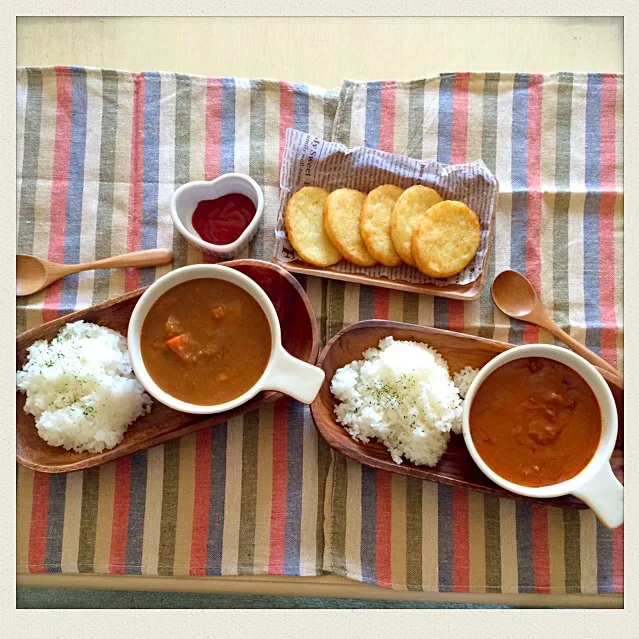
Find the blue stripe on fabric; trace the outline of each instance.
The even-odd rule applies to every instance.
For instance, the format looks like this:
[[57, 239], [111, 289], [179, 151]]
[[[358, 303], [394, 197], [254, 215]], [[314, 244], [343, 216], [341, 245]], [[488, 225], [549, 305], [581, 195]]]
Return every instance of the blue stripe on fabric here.
[[597, 538], [596, 542], [597, 550], [597, 590], [601, 593], [610, 593], [614, 592], [613, 575], [613, 548], [612, 531], [604, 526], [597, 520]]
[[376, 559], [377, 525], [376, 517], [377, 503], [377, 489], [376, 470], [362, 465], [361, 482], [361, 545], [360, 556], [363, 582], [376, 585]]
[[446, 73], [441, 75], [440, 79], [439, 94], [438, 121], [437, 160], [443, 163], [450, 163], [452, 155], [453, 108], [453, 98], [455, 79], [455, 74]]
[[66, 475], [62, 474], [53, 474], [50, 479], [47, 521], [47, 531], [45, 557], [45, 572], [50, 573], [62, 573], [61, 563], [63, 534], [65, 510], [66, 486]]
[[[146, 249], [155, 248], [157, 244], [159, 160], [160, 124], [161, 82], [159, 72], [144, 73], [145, 90], [144, 107], [144, 129], [143, 174], [142, 219], [141, 248]], [[155, 268], [141, 269], [140, 278], [140, 286], [150, 285], [155, 279]]]
[[[87, 111], [87, 93], [86, 70], [78, 67], [70, 67], [72, 87], [71, 96], [71, 130], [66, 212], [64, 259], [65, 263], [71, 264], [80, 262], [82, 207], [84, 184], [84, 172], [86, 141]], [[79, 274], [74, 274], [62, 279], [62, 291], [59, 311], [60, 315], [74, 310], [76, 303]]]
[[[453, 96], [455, 80], [455, 74], [446, 73], [440, 75], [438, 118], [437, 161], [444, 163], [450, 163], [452, 155], [453, 102]], [[448, 310], [449, 306], [447, 298], [435, 297], [433, 309], [434, 317], [434, 326], [438, 328], [448, 328]]]
[[380, 115], [381, 111], [381, 91], [382, 85], [380, 81], [368, 83], [367, 87], [366, 104], [365, 129], [365, 135], [364, 146], [372, 148], [379, 148]]
[[309, 128], [309, 93], [307, 85], [297, 84], [293, 84], [294, 92], [294, 128], [301, 131], [308, 132]]
[[222, 91], [221, 118], [222, 119], [221, 134], [220, 167], [221, 174], [226, 173], [233, 172], [235, 168], [234, 147], [235, 149], [235, 81], [231, 78], [225, 78], [221, 79]]
[[600, 74], [588, 74], [586, 99], [585, 146], [585, 177], [586, 195], [584, 205], [583, 227], [584, 273], [584, 311], [586, 327], [585, 344], [590, 349], [601, 355], [601, 328], [599, 280], [599, 248], [600, 188], [601, 118], [602, 78]]
[[453, 491], [452, 487], [440, 484], [438, 487], [438, 510], [437, 514], [438, 528], [438, 572], [439, 588], [440, 592], [451, 592], [453, 587]]
[[[511, 244], [510, 267], [526, 275], [527, 208], [528, 204], [527, 179], [528, 167], [528, 111], [530, 74], [517, 74], [514, 79], [512, 117], [511, 146], [511, 182], [513, 187], [511, 221]], [[524, 328], [522, 322], [513, 322], [510, 327], [509, 341], [516, 344], [523, 344]]]
[[222, 575], [221, 571], [225, 506], [226, 466], [227, 432], [228, 423], [212, 426], [211, 458], [211, 475], [209, 521], [206, 575]]
[[288, 575], [300, 575], [300, 556], [301, 534], [302, 500], [304, 413], [305, 408], [301, 403], [294, 401], [289, 401], [288, 410], [287, 439], [287, 493], [283, 574]]
[[147, 467], [147, 454], [145, 450], [132, 454], [131, 465], [130, 497], [128, 523], [125, 568], [125, 574], [143, 574], [141, 569], [146, 499]]
[[523, 501], [516, 501], [516, 529], [517, 551], [518, 581], [518, 588], [520, 593], [530, 593], [534, 592], [534, 578], [533, 557], [532, 534], [532, 512], [530, 503]]

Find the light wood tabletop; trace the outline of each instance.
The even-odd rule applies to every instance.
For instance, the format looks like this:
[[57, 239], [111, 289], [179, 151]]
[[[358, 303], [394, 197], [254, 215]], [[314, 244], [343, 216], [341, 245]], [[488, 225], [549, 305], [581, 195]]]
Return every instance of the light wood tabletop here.
[[[556, 70], [623, 73], [623, 18], [506, 17], [484, 18], [380, 18], [342, 18], [88, 17], [23, 17], [17, 19], [17, 65], [22, 66], [72, 65], [133, 70], [161, 70], [209, 76], [263, 77], [337, 88], [344, 78], [363, 80], [388, 79], [407, 79], [432, 76], [445, 71], [513, 71], [542, 73]], [[523, 595], [394, 592], [331, 575], [310, 578], [265, 576], [192, 578], [82, 575], [48, 575], [18, 574], [16, 583], [27, 586], [152, 590], [416, 600], [534, 606], [623, 607], [623, 595]]]

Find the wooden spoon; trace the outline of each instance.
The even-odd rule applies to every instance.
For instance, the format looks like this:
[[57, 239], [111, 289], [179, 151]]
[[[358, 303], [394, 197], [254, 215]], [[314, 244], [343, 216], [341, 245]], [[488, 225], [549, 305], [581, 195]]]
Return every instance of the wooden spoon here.
[[173, 252], [163, 249], [145, 250], [85, 263], [69, 265], [54, 263], [34, 256], [16, 255], [16, 296], [22, 296], [29, 295], [40, 291], [59, 279], [67, 275], [87, 270], [134, 267], [145, 267], [165, 265], [173, 262]]
[[588, 349], [565, 332], [548, 316], [534, 289], [528, 279], [518, 272], [513, 270], [504, 270], [494, 279], [491, 290], [494, 303], [501, 311], [510, 317], [542, 327], [592, 364], [600, 368], [610, 371], [619, 381], [618, 383], [622, 386], [621, 379], [617, 370], [609, 363]]

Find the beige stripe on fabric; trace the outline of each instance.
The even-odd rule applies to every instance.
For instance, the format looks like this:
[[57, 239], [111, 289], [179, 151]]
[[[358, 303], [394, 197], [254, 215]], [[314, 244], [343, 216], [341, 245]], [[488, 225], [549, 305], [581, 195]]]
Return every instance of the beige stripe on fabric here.
[[391, 580], [394, 589], [402, 590], [406, 590], [406, 480], [406, 476], [393, 473], [391, 487]]
[[438, 136], [439, 93], [440, 81], [439, 76], [427, 80], [425, 84], [423, 127], [422, 154], [423, 158], [437, 158]]
[[174, 566], [173, 575], [189, 575], [194, 509], [195, 475], [195, 461], [196, 439], [197, 435], [194, 433], [180, 438], [178, 496], [175, 537]]
[[360, 286], [356, 284], [346, 283], [344, 286], [344, 295], [343, 324], [346, 326], [359, 321], [359, 312]]
[[[114, 181], [113, 190], [113, 216], [111, 234], [111, 255], [117, 255], [127, 252], [127, 239], [130, 192], [132, 141], [134, 97], [134, 84], [118, 75], [117, 105], [117, 132], [115, 146]], [[113, 298], [124, 294], [126, 273], [124, 269], [115, 269], [109, 272], [109, 297]]]
[[229, 420], [227, 424], [226, 473], [222, 560], [221, 561], [221, 574], [237, 574], [238, 566], [240, 515], [242, 468], [243, 420], [242, 416]]
[[315, 574], [316, 568], [318, 490], [318, 434], [309, 410], [304, 408], [304, 418], [302, 484], [302, 499], [300, 541], [300, 574]]
[[[265, 125], [264, 148], [264, 212], [263, 216], [264, 238], [264, 259], [270, 260], [273, 254], [275, 242], [275, 234], [267, 230], [274, 228], [279, 206], [279, 164], [280, 142], [279, 129], [280, 107], [280, 88], [279, 83], [269, 83], [265, 92]], [[313, 280], [320, 278], [308, 278], [308, 281]]]
[[549, 555], [550, 590], [551, 594], [564, 594], [566, 591], [566, 578], [564, 548], [565, 541], [564, 528], [564, 517], [563, 510], [559, 508], [548, 507], [548, 533]]
[[406, 155], [408, 144], [409, 103], [409, 90], [406, 83], [399, 83], [395, 92], [394, 112], [393, 153]]
[[518, 571], [517, 550], [516, 527], [516, 502], [514, 499], [502, 498], [500, 501], [501, 566], [502, 593], [506, 593], [510, 594], [518, 592]]
[[250, 85], [250, 81], [246, 79], [236, 79], [235, 102], [235, 148], [234, 152], [235, 164], [235, 171], [245, 173], [249, 173], [250, 129], [250, 101], [251, 94]]
[[[84, 182], [82, 196], [82, 209], [80, 239], [80, 261], [90, 261], [95, 259], [97, 238], [96, 227], [97, 211], [99, 199], [100, 177], [100, 164], [101, 128], [96, 125], [94, 129], [92, 124], [101, 122], [103, 103], [102, 96], [103, 90], [101, 73], [95, 72], [88, 72], [86, 77], [87, 89], [87, 131], [84, 164]], [[95, 271], [88, 271], [79, 274], [77, 294], [76, 309], [90, 306], [93, 301], [93, 295]]]
[[270, 546], [270, 526], [272, 506], [272, 483], [273, 472], [272, 465], [273, 443], [273, 403], [260, 409], [259, 421], [260, 425], [259, 432], [257, 470], [256, 518], [255, 533], [255, 549], [254, 553], [255, 573], [264, 574], [268, 572]]
[[423, 519], [422, 530], [422, 584], [425, 591], [437, 592], [439, 588], [438, 571], [438, 486], [436, 482], [424, 481], [422, 485], [422, 515]]
[[[546, 309], [552, 314], [554, 303], [554, 282], [553, 278], [554, 260], [554, 250], [553, 224], [556, 186], [555, 181], [556, 147], [557, 130], [556, 126], [558, 95], [558, 85], [556, 80], [544, 82], [542, 90], [542, 134], [540, 160], [541, 188], [543, 194], [542, 199], [542, 211], [540, 235], [540, 253], [541, 257], [540, 272], [541, 277], [540, 288], [540, 295]], [[540, 342], [552, 344], [554, 339], [546, 330], [539, 330]]]
[[[617, 367], [623, 374], [624, 366], [624, 316], [623, 311], [624, 295], [623, 278], [624, 274], [623, 257], [623, 241], [615, 241], [615, 294], [614, 298], [615, 310], [615, 314], [618, 327], [617, 340]], [[623, 238], [623, 194], [616, 197], [615, 208], [615, 213], [614, 226], [615, 238], [619, 237]]]
[[[160, 180], [158, 186], [157, 247], [171, 249], [173, 243], [173, 235], [174, 229], [172, 219], [170, 215], [170, 202], [175, 186], [175, 136], [176, 82], [174, 76], [162, 76], [161, 85], [160, 119], [159, 130], [159, 156], [158, 160]], [[173, 269], [172, 264], [156, 267], [156, 278], [161, 276]]]
[[345, 538], [345, 558], [346, 572], [349, 577], [358, 580], [362, 580], [361, 551], [362, 513], [362, 465], [348, 459], [346, 463], [347, 479], [346, 512], [335, 516], [346, 517]]
[[18, 68], [16, 72], [16, 156], [17, 181], [16, 196], [17, 196], [16, 211], [20, 212], [21, 200], [22, 175], [24, 155], [24, 139], [26, 116], [26, 108], [28, 92], [28, 78], [26, 68]]
[[94, 557], [94, 572], [109, 572], [109, 562], [113, 521], [114, 500], [115, 494], [115, 474], [116, 466], [115, 462], [111, 462], [100, 467], [99, 478], [99, 486]]
[[78, 573], [78, 557], [82, 506], [83, 488], [83, 472], [79, 471], [66, 474], [66, 481], [63, 530], [61, 561], [61, 569], [63, 573]]
[[332, 500], [334, 479], [333, 479], [335, 460], [334, 454], [331, 454], [326, 483], [324, 503], [324, 541], [323, 562], [322, 567], [325, 572], [332, 572], [332, 534], [333, 517]]
[[595, 515], [589, 510], [585, 509], [580, 511], [580, 554], [581, 576], [581, 591], [585, 594], [592, 594], [597, 593], [597, 525]]
[[469, 519], [469, 584], [471, 592], [486, 592], [486, 558], [484, 494], [474, 491], [469, 491], [468, 515]]
[[344, 143], [349, 147], [364, 145], [365, 137], [366, 96], [366, 87], [364, 83], [357, 83], [353, 89], [353, 94], [352, 107], [350, 116], [351, 118], [350, 141], [338, 140]]
[[34, 471], [28, 469], [18, 464], [16, 504], [16, 568], [17, 572], [28, 572], [29, 546], [33, 495]]
[[157, 575], [158, 571], [158, 566], [162, 510], [164, 466], [164, 447], [161, 445], [150, 448], [147, 453], [146, 499], [145, 504], [143, 538], [142, 559], [141, 570], [143, 574]]
[[403, 292], [394, 290], [389, 290], [389, 320], [393, 321], [402, 322], [403, 320]]
[[[206, 123], [206, 106], [207, 86], [205, 82], [192, 82], [191, 87], [190, 110], [191, 121], [190, 140], [189, 177], [191, 181], [204, 180], [205, 176]], [[187, 265], [201, 263], [204, 257], [201, 250], [188, 243], [187, 248]]]

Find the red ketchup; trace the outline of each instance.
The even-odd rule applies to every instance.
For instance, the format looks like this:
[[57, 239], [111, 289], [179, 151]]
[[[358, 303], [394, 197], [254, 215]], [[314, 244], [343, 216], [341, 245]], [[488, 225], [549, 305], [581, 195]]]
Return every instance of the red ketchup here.
[[192, 223], [195, 230], [205, 242], [217, 245], [227, 245], [237, 240], [250, 223], [256, 212], [256, 207], [249, 197], [234, 193], [222, 196], [216, 199], [200, 201], [193, 214]]

